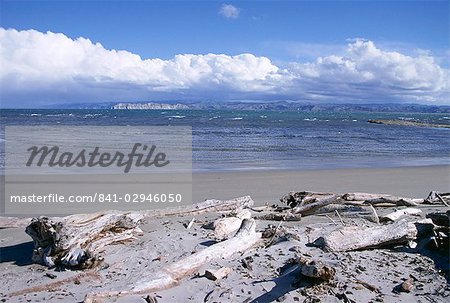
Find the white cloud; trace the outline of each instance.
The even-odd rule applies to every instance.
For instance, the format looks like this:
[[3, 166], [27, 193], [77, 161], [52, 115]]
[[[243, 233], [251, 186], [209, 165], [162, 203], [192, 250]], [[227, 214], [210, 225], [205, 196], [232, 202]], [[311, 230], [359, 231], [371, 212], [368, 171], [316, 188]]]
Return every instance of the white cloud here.
[[270, 100], [274, 99], [372, 102], [388, 102], [399, 101], [448, 103], [450, 71], [441, 67], [429, 53], [423, 52], [415, 56], [379, 49], [373, 42], [360, 39], [349, 43], [343, 54], [323, 56], [307, 63], [293, 62], [284, 67], [276, 66], [270, 59], [249, 54], [232, 56], [221, 54], [207, 54], [203, 55], [181, 54], [169, 60], [146, 59], [127, 51], [107, 50], [100, 44], [85, 38], [72, 39], [64, 35], [48, 32], [7, 30], [0, 28], [0, 80], [2, 103], [12, 105], [16, 102], [53, 102], [140, 100], [199, 99], [219, 100], [234, 99], [257, 99]]
[[222, 4], [222, 5], [219, 10], [219, 14], [229, 19], [236, 19], [239, 17], [240, 11], [238, 8], [230, 4]]

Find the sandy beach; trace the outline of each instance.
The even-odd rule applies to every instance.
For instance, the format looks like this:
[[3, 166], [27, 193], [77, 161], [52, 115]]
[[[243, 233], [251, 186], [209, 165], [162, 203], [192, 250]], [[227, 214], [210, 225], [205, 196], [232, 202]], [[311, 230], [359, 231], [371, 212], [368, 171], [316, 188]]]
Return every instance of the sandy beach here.
[[[229, 258], [214, 260], [206, 263], [169, 289], [106, 299], [97, 302], [314, 302], [447, 302], [450, 292], [450, 288], [443, 273], [443, 268], [448, 267], [448, 259], [437, 258], [434, 254], [427, 255], [421, 250], [402, 245], [385, 248], [337, 253], [329, 253], [310, 245], [314, 239], [342, 227], [336, 215], [330, 214], [331, 220], [322, 215], [307, 216], [298, 222], [286, 222], [277, 230], [286, 233], [269, 243], [256, 245]], [[106, 291], [119, 291], [129, 289], [165, 267], [215, 245], [217, 241], [212, 230], [205, 227], [224, 215], [217, 213], [209, 213], [201, 215], [146, 219], [140, 227], [143, 232], [130, 242], [106, 246], [101, 254], [104, 259], [99, 267], [94, 270], [67, 270], [61, 271], [31, 262], [33, 243], [22, 227], [0, 229], [1, 262], [0, 267], [3, 278], [0, 293], [3, 302], [82, 302], [87, 294]], [[355, 192], [384, 193], [407, 197], [425, 198], [432, 189], [441, 192], [450, 192], [449, 166], [431, 166], [427, 167], [375, 168], [298, 171], [271, 171], [199, 173], [193, 175], [193, 190], [194, 202], [212, 198], [225, 200], [250, 194], [257, 206], [278, 203], [282, 196], [290, 191]], [[329, 282], [321, 283], [302, 278], [296, 259], [300, 256], [329, 264], [336, 269], [336, 276]], [[213, 281], [204, 276], [205, 270], [216, 270], [221, 268], [230, 268], [231, 272], [221, 280]], [[373, 227], [377, 224], [342, 214], [346, 226]], [[398, 284], [413, 278], [413, 291], [406, 293], [392, 291]], [[256, 231], [261, 232], [274, 227], [278, 222], [262, 220], [256, 220]], [[448, 210], [443, 206], [420, 205], [422, 219], [429, 212]], [[404, 207], [376, 208], [380, 216], [390, 211]], [[185, 227], [195, 218], [190, 228]]]
[[366, 168], [323, 170], [306, 170], [296, 171], [292, 170], [237, 172], [203, 173], [193, 174], [193, 201], [201, 201], [212, 198], [221, 199], [229, 199], [239, 196], [250, 195], [257, 204], [272, 203], [278, 202], [280, 197], [290, 191], [308, 190], [322, 192], [358, 192], [387, 193], [400, 196], [413, 197], [426, 197], [431, 190], [446, 192], [450, 191], [450, 166], [440, 166], [407, 167], [389, 168]]

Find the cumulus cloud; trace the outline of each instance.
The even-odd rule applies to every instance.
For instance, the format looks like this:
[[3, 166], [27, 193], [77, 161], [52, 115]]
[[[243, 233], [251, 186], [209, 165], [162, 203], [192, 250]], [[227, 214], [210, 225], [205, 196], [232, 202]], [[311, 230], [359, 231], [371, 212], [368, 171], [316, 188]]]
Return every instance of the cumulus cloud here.
[[219, 10], [219, 14], [229, 19], [236, 19], [239, 17], [240, 11], [238, 8], [230, 4], [222, 4], [222, 5]]
[[440, 66], [430, 54], [423, 53], [413, 57], [400, 53], [379, 49], [373, 42], [360, 39], [349, 43], [344, 54], [320, 57], [310, 62], [294, 62], [283, 67], [275, 65], [269, 58], [246, 54], [232, 56], [221, 54], [180, 54], [169, 60], [145, 59], [131, 52], [105, 49], [100, 43], [95, 43], [85, 38], [71, 39], [63, 34], [50, 32], [44, 33], [33, 30], [21, 31], [0, 29], [0, 79], [2, 103], [20, 102], [69, 101], [82, 101], [200, 99], [218, 100], [237, 99], [252, 99], [273, 100], [277, 99], [304, 100], [379, 102], [405, 101], [446, 103], [449, 90], [449, 70]]

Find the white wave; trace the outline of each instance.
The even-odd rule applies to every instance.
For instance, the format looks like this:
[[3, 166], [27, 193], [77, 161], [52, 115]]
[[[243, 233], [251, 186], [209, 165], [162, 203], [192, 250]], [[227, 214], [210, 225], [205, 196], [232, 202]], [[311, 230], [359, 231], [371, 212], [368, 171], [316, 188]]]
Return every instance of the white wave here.
[[182, 119], [186, 117], [187, 116], [178, 115], [174, 115], [172, 116], [168, 116], [169, 118]]

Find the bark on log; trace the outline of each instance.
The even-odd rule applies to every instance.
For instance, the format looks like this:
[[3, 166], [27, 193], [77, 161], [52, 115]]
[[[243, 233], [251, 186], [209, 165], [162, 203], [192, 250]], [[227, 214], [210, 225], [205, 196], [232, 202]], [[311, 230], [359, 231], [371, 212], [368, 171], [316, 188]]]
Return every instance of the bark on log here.
[[244, 219], [240, 228], [235, 237], [213, 245], [201, 251], [184, 258], [166, 267], [154, 274], [151, 278], [140, 283], [128, 290], [107, 292], [90, 294], [85, 299], [85, 303], [99, 302], [102, 298], [115, 297], [127, 295], [140, 294], [166, 289], [177, 285], [184, 278], [196, 272], [204, 264], [213, 260], [227, 258], [238, 252], [242, 252], [247, 250], [256, 244], [261, 239], [261, 234], [255, 231], [255, 219]]
[[432, 227], [433, 223], [429, 218], [414, 222], [410, 222], [403, 220], [390, 224], [379, 226], [360, 229], [360, 227], [352, 226], [344, 227], [334, 231], [327, 235], [320, 237], [313, 242], [314, 245], [319, 247], [326, 251], [338, 252], [343, 251], [349, 251], [381, 247], [392, 244], [406, 243], [416, 238], [423, 225], [428, 225]]

